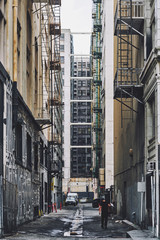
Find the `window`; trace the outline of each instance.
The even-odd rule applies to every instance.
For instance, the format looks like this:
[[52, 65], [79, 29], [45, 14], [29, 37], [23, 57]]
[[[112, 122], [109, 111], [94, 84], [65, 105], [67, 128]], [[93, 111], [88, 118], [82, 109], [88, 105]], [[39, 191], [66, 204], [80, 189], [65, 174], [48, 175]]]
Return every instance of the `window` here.
[[31, 171], [31, 165], [32, 167], [31, 162], [32, 164], [31, 157], [31, 137], [27, 132], [27, 166]]
[[43, 166], [43, 142], [41, 138], [40, 143], [40, 162]]
[[34, 143], [34, 171], [37, 172], [38, 172], [38, 144], [36, 143]]
[[64, 68], [61, 68], [61, 72], [63, 76], [64, 74]]
[[81, 62], [78, 62], [78, 68], [81, 68], [82, 64]]
[[84, 67], [82, 68], [86, 68], [86, 62], [83, 62], [82, 66]]
[[60, 37], [61, 40], [64, 40], [65, 38], [65, 36], [63, 32]]
[[46, 181], [45, 183], [45, 202], [49, 201], [48, 200], [48, 185]]
[[150, 126], [150, 134], [151, 138], [155, 136], [155, 101], [154, 94], [149, 101], [148, 108], [148, 126]]
[[61, 56], [61, 64], [64, 64], [64, 56]]
[[16, 147], [15, 145], [16, 155], [16, 161], [21, 162], [22, 162], [22, 127], [21, 125], [17, 125], [15, 134], [16, 136], [16, 140], [15, 138], [16, 142], [15, 140]]
[[64, 45], [60, 45], [60, 52], [64, 52]]
[[45, 149], [45, 166], [47, 169], [48, 164], [47, 163], [47, 146]]

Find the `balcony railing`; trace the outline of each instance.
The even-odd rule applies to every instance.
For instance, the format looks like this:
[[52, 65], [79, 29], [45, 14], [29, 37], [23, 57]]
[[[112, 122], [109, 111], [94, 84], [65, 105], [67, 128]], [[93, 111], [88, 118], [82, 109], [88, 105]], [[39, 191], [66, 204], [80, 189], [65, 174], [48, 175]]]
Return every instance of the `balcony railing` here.
[[136, 69], [132, 69], [132, 72], [131, 70], [126, 68], [127, 69], [121, 69], [119, 68], [116, 73], [114, 82], [114, 86], [115, 88], [123, 85], [127, 86], [132, 85], [140, 85], [139, 74], [140, 76], [141, 69], [137, 68]]
[[117, 20], [120, 19], [120, 15], [122, 19], [126, 18], [125, 19], [129, 18], [128, 19], [132, 17], [132, 19], [139, 19], [144, 18], [144, 0], [138, 0], [140, 1], [134, 0], [132, 2], [131, 8], [130, 5], [130, 1], [127, 0], [121, 1], [121, 11], [120, 8], [120, 0], [118, 0], [118, 2], [116, 8], [114, 20], [115, 24], [115, 28], [117, 24]]

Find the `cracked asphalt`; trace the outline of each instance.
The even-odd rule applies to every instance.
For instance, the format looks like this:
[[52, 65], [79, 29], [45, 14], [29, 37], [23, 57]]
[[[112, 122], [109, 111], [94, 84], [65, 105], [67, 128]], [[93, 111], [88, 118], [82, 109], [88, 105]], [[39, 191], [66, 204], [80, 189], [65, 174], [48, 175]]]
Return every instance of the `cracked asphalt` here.
[[108, 239], [106, 240], [113, 239], [118, 239], [120, 240], [128, 238], [127, 232], [133, 230], [132, 227], [122, 222], [122, 220], [116, 216], [112, 217], [110, 216], [108, 221], [108, 225], [107, 229], [101, 229], [101, 218], [98, 209], [92, 208], [91, 203], [86, 203], [84, 204], [78, 204], [76, 207], [72, 206], [63, 207], [62, 211], [58, 209], [57, 213], [51, 213], [26, 224], [24, 224], [18, 227], [17, 231], [13, 233], [9, 236], [5, 235], [2, 239], [9, 240], [37, 240], [41, 239], [48, 240], [54, 239], [55, 240], [64, 239], [79, 239], [83, 238], [88, 239]]

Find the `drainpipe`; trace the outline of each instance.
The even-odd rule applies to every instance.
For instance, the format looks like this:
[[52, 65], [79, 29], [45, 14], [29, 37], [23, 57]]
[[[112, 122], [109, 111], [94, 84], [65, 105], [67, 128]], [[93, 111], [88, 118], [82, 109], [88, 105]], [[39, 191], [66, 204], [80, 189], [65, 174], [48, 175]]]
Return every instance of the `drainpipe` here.
[[4, 92], [3, 85], [0, 80], [0, 239], [3, 235], [3, 115], [4, 99], [3, 101], [4, 97]]
[[17, 14], [18, 2], [17, 0], [13, 0], [13, 6], [12, 4], [13, 10], [13, 81], [16, 82], [17, 82]]

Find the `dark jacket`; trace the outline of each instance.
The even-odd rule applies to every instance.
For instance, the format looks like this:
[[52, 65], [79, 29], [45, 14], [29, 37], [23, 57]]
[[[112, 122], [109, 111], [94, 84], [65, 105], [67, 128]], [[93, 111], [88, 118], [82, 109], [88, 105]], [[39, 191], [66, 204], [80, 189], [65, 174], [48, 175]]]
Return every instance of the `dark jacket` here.
[[105, 202], [102, 201], [101, 204], [102, 209], [101, 207], [101, 209], [102, 215], [107, 216], [108, 214], [108, 205], [105, 200]]

